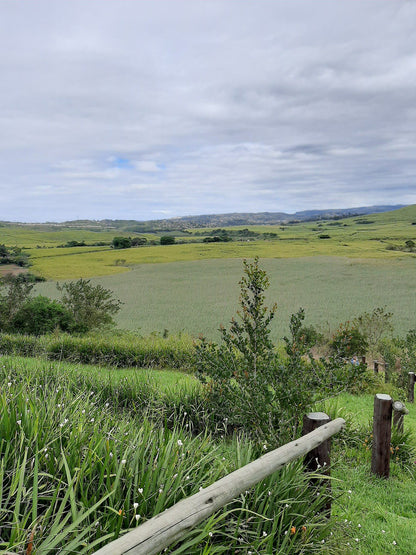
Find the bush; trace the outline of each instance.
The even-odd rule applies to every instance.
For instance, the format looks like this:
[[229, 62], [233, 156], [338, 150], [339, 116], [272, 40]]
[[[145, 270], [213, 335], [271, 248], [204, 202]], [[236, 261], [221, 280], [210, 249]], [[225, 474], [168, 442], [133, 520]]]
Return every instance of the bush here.
[[343, 359], [350, 358], [356, 356], [364, 356], [368, 349], [368, 342], [365, 336], [358, 329], [348, 322], [346, 324], [342, 324], [334, 335], [330, 344], [332, 354], [337, 357]]
[[175, 244], [175, 237], [171, 236], [162, 236], [160, 239], [160, 245], [170, 245]]
[[11, 329], [15, 332], [27, 334], [40, 335], [48, 333], [58, 329], [65, 331], [71, 331], [75, 326], [75, 322], [73, 317], [69, 311], [59, 302], [43, 296], [37, 296], [24, 304], [16, 314], [11, 323]]
[[112, 244], [113, 248], [118, 249], [122, 249], [129, 248], [132, 246], [132, 242], [130, 238], [126, 237], [114, 237], [112, 241]]

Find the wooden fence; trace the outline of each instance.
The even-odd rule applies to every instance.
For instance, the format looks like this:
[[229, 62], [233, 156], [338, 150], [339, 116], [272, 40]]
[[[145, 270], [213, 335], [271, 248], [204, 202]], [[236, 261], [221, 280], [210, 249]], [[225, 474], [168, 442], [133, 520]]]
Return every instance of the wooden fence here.
[[215, 512], [253, 486], [287, 464], [305, 455], [329, 440], [332, 436], [340, 431], [346, 422], [341, 417], [329, 422], [329, 417], [320, 413], [312, 413], [312, 419], [320, 423], [325, 416], [328, 422], [300, 438], [270, 452], [219, 480], [213, 484], [197, 493], [183, 500], [124, 535], [98, 550], [94, 555], [155, 555], [174, 542], [184, 537], [188, 531]]

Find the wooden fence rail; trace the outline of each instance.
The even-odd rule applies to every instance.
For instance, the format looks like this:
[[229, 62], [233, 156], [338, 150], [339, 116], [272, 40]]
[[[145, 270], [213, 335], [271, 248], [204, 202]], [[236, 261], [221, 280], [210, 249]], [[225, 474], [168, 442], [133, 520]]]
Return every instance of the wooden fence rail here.
[[213, 484], [197, 493], [179, 502], [170, 508], [150, 519], [140, 526], [103, 547], [97, 551], [94, 555], [155, 555], [175, 541], [179, 540], [192, 528], [244, 492], [288, 463], [301, 457], [340, 431], [346, 422], [342, 418], [338, 418], [333, 421], [329, 422], [300, 438], [270, 452], [219, 480]]

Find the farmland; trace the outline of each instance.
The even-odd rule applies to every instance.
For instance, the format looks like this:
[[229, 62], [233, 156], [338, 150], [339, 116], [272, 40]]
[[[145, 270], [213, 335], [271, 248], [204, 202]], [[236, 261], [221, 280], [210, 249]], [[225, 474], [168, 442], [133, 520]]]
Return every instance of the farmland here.
[[[416, 254], [409, 241], [416, 240], [416, 206], [394, 212], [342, 220], [307, 222], [278, 226], [249, 226], [257, 236], [236, 239], [241, 226], [230, 229], [237, 232], [229, 242], [202, 243], [210, 229], [195, 229], [175, 234], [177, 244], [166, 246], [155, 244], [125, 249], [111, 249], [110, 242], [119, 230], [20, 226], [5, 224], [1, 229], [0, 244], [23, 246], [31, 259], [30, 271], [50, 280], [36, 285], [35, 293], [58, 298], [55, 282], [84, 277], [108, 289], [125, 304], [115, 318], [118, 329], [78, 336], [56, 331], [40, 337], [1, 333], [0, 451], [3, 465], [0, 470], [2, 549], [46, 554], [58, 552], [65, 546], [70, 553], [91, 553], [103, 542], [107, 542], [260, 455], [300, 429], [285, 410], [299, 406], [346, 418], [347, 428], [333, 441], [333, 518], [327, 519], [322, 513], [325, 491], [311, 489], [300, 464], [295, 464], [257, 485], [189, 534], [182, 545], [173, 545], [168, 553], [260, 553], [410, 553], [414, 544], [414, 504], [415, 416], [412, 405], [405, 422], [405, 434], [394, 436], [390, 481], [369, 476], [371, 449], [371, 418], [374, 392], [383, 392], [404, 399], [397, 372], [390, 381], [344, 359], [319, 361], [302, 357], [282, 339], [289, 331], [290, 316], [302, 306], [306, 312], [305, 326], [313, 325], [328, 336], [343, 322], [379, 306], [392, 313], [393, 334], [403, 336], [416, 325], [414, 291]], [[278, 428], [271, 427], [270, 436], [260, 442], [244, 412], [217, 412], [211, 383], [197, 380], [200, 365], [194, 339], [200, 334], [219, 342], [218, 326], [228, 324], [237, 311], [243, 259], [257, 256], [270, 281], [265, 304], [277, 302], [278, 310], [271, 327], [273, 372], [265, 372], [273, 385], [264, 389], [267, 395], [290, 391], [298, 403], [278, 396], [265, 411], [278, 411]], [[233, 357], [232, 384], [244, 376], [244, 357]], [[413, 354], [400, 344], [403, 364], [411, 364]], [[146, 239], [157, 243], [163, 232], [148, 232]], [[61, 246], [73, 241], [86, 242], [84, 247]], [[317, 380], [312, 390], [305, 385], [309, 377]], [[250, 398], [256, 399], [256, 388], [250, 388]], [[331, 400], [336, 387], [343, 393]]]

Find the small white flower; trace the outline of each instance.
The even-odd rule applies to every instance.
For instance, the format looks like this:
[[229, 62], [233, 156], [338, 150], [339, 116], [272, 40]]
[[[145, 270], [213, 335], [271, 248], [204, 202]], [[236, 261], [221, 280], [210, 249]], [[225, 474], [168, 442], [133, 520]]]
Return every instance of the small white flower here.
[[184, 412], [184, 416], [187, 416], [187, 412]]
[[382, 533], [385, 533], [385, 530], [381, 530]]
[[324, 544], [325, 542], [324, 538], [322, 541], [321, 539], [321, 544]]
[[89, 421], [93, 423], [95, 420], [94, 418], [90, 418], [92, 419]]
[[82, 411], [82, 414], [86, 414], [84, 413], [86, 412], [84, 408]]
[[143, 494], [143, 488], [138, 488], [138, 492], [141, 494]]
[[8, 386], [11, 387], [12, 383], [13, 382], [8, 382]]
[[265, 445], [263, 445], [263, 449], [266, 450], [267, 450], [267, 446]]
[[127, 461], [124, 459], [122, 459], [121, 462], [122, 465], [125, 465]]
[[163, 491], [163, 489], [161, 488], [159, 488], [159, 493], [160, 495]]
[[348, 493], [351, 494], [352, 492], [352, 490], [348, 490]]
[[394, 544], [392, 545], [397, 545], [396, 541], [391, 542]]
[[209, 536], [212, 537], [213, 535], [213, 533], [211, 532], [209, 532]]
[[49, 456], [49, 455], [47, 452], [45, 455], [45, 458], [48, 458]]
[[265, 531], [263, 531], [263, 535], [262, 533], [263, 537], [267, 537], [267, 532]]
[[199, 487], [199, 491], [202, 491], [204, 489], [201, 487]]
[[111, 451], [109, 454], [110, 459], [111, 458], [113, 457], [113, 453]]
[[176, 477], [177, 479], [178, 474], [177, 473], [173, 475], [174, 480]]
[[108, 408], [109, 407], [109, 403], [107, 403], [109, 402], [105, 403], [105, 407]]
[[354, 541], [359, 542], [359, 539], [357, 538], [354, 539], [356, 540]]
[[361, 524], [358, 524], [358, 528], [361, 528], [362, 527]]
[[177, 445], [181, 447], [182, 445], [183, 447], [183, 443], [180, 439], [177, 441]]
[[133, 505], [134, 509], [136, 510], [138, 507], [139, 505], [136, 501]]
[[21, 420], [18, 420], [16, 421], [18, 425], [21, 425]]
[[268, 496], [271, 496], [272, 493], [270, 492], [272, 491], [268, 491]]
[[186, 476], [186, 478], [184, 479], [189, 480], [190, 478], [190, 476]]
[[141, 515], [140, 514], [136, 514], [135, 517], [136, 521], [138, 521], [140, 519]]

